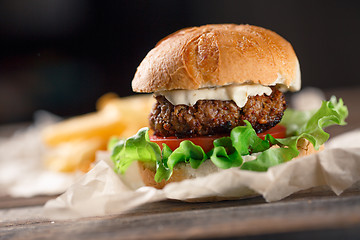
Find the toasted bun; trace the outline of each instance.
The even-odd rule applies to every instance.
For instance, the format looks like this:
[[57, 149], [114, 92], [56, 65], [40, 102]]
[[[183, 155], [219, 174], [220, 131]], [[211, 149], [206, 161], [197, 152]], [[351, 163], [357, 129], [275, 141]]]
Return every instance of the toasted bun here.
[[[206, 161], [201, 165], [200, 165], [199, 169], [194, 169], [188, 164], [183, 163], [177, 165], [174, 169], [173, 174], [169, 180], [167, 181], [164, 180], [159, 183], [155, 182], [154, 178], [155, 174], [155, 166], [151, 165], [138, 161], [139, 171], [143, 181], [145, 185], [161, 189], [167, 184], [173, 182], [178, 182], [187, 179], [192, 179], [198, 177], [204, 176], [221, 170], [214, 165], [211, 161]], [[319, 150], [315, 150], [313, 146], [308, 140], [304, 139], [300, 139], [297, 146], [300, 153], [298, 157], [309, 155], [323, 150], [324, 148], [322, 145]]]
[[280, 83], [293, 91], [300, 90], [300, 69], [296, 55], [290, 43], [280, 36], [272, 31], [259, 27], [248, 25], [223, 24], [225, 25], [207, 25], [199, 27], [187, 28], [176, 32], [161, 40], [154, 49], [149, 52], [138, 68], [132, 83], [133, 90], [137, 92], [153, 92], [178, 89], [195, 89], [233, 84], [252, 84], [273, 85]]

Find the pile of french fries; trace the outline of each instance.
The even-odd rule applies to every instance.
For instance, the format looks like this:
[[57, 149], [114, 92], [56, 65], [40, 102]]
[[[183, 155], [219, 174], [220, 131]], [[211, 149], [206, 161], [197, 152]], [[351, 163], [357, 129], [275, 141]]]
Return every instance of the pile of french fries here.
[[48, 150], [45, 156], [45, 166], [51, 170], [63, 172], [73, 172], [79, 170], [85, 172], [90, 170], [95, 159], [96, 150], [106, 150], [107, 144], [110, 138], [114, 137], [126, 138], [135, 134], [139, 129], [148, 125], [148, 116], [154, 103], [153, 97], [147, 94], [141, 95], [137, 95], [123, 98], [119, 98], [116, 94], [108, 93], [100, 98], [97, 103], [97, 111], [65, 120], [44, 129], [42, 135], [44, 143], [48, 146]]

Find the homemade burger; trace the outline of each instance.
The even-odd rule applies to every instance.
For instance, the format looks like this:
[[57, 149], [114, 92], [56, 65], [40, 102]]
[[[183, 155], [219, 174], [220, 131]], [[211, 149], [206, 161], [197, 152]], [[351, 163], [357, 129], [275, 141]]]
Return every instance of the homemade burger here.
[[133, 90], [137, 92], [153, 92], [156, 102], [149, 118], [151, 130], [141, 129], [136, 135], [125, 140], [113, 139], [109, 144], [116, 171], [123, 173], [133, 162], [137, 161], [145, 184], [159, 188], [170, 182], [201, 176], [232, 167], [255, 171], [265, 171], [270, 167], [319, 150], [329, 136], [322, 128], [332, 124], [344, 125], [347, 111], [341, 100], [334, 99], [324, 103], [317, 113], [305, 114], [291, 110], [286, 111], [285, 91], [299, 91], [301, 84], [299, 63], [291, 44], [274, 32], [260, 27], [245, 25], [225, 24], [227, 25], [209, 25], [184, 29], [174, 33], [160, 41], [147, 55], [138, 68], [132, 83]]

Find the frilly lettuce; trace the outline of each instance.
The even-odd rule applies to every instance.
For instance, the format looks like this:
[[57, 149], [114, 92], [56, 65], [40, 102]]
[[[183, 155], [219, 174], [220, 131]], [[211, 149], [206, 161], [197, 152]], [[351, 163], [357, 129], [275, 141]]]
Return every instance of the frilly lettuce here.
[[148, 133], [147, 128], [141, 128], [137, 134], [125, 140], [119, 140], [117, 143], [113, 138], [110, 142], [108, 147], [112, 150], [111, 158], [115, 165], [115, 170], [121, 174], [125, 173], [126, 169], [130, 166], [132, 162], [139, 160], [146, 162], [161, 162], [162, 157], [160, 147], [156, 143], [150, 142]]
[[[343, 103], [341, 98], [338, 102], [334, 96], [328, 101], [324, 101], [318, 111], [314, 112], [302, 112], [289, 109], [285, 111], [281, 124], [287, 126], [287, 138], [277, 139], [268, 134], [263, 141], [258, 137], [249, 122], [245, 121], [246, 126], [241, 126], [234, 128], [231, 132], [230, 137], [223, 137], [218, 139], [213, 142], [214, 148], [206, 154], [201, 147], [194, 144], [188, 140], [181, 142], [179, 147], [173, 151], [164, 143], [162, 151], [156, 143], [150, 142], [147, 128], [140, 129], [137, 134], [125, 140], [120, 140], [112, 139], [109, 143], [108, 149], [112, 152], [111, 158], [115, 165], [115, 171], [122, 173], [135, 161], [152, 162], [156, 167], [155, 181], [159, 182], [164, 179], [167, 180], [171, 177], [174, 167], [179, 163], [184, 162], [190, 164], [192, 168], [198, 168], [204, 161], [209, 160], [213, 162], [217, 167], [224, 169], [235, 167], [239, 167], [244, 170], [261, 171], [265, 171], [270, 167], [286, 162], [298, 156], [297, 144], [300, 139], [304, 138], [311, 142], [317, 150], [329, 138], [329, 134], [322, 129], [333, 124], [346, 125], [345, 120], [348, 114], [347, 108]], [[258, 153], [255, 160], [244, 162], [242, 157], [254, 153]], [[278, 145], [278, 148], [269, 148], [274, 144]]]

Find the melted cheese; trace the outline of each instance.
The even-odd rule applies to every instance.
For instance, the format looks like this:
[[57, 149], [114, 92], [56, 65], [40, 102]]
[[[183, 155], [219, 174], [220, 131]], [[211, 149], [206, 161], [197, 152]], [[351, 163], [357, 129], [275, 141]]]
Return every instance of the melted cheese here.
[[195, 105], [198, 100], [220, 100], [224, 101], [229, 100], [233, 100], [240, 108], [245, 105], [249, 96], [263, 95], [264, 94], [269, 95], [272, 93], [272, 89], [270, 87], [257, 84], [252, 85], [229, 85], [221, 87], [213, 88], [204, 88], [196, 90], [180, 90], [162, 91], [155, 93], [156, 96], [161, 95], [165, 97], [168, 101], [174, 105], [188, 105], [190, 106]]

